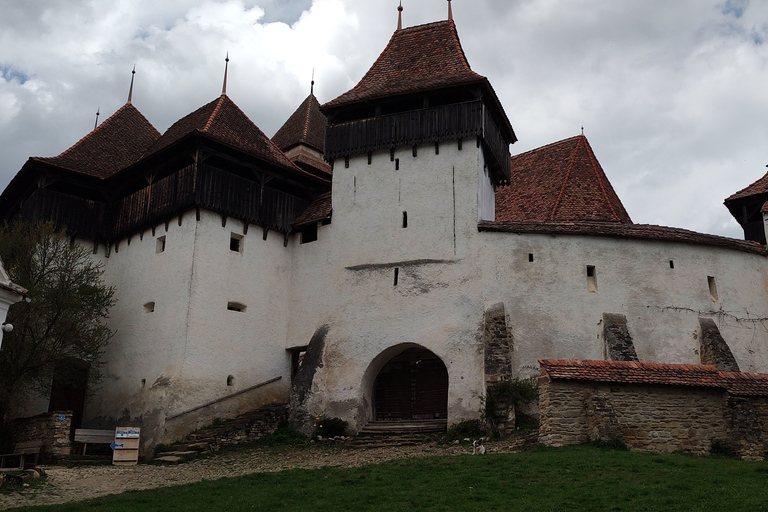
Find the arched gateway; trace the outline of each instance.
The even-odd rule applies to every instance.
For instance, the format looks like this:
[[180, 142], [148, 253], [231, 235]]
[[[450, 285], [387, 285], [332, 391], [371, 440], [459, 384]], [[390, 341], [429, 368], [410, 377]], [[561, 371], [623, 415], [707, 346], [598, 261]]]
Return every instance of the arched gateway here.
[[409, 421], [447, 419], [448, 381], [448, 373], [446, 367], [440, 358], [425, 348], [409, 348], [390, 359], [379, 372], [373, 385], [373, 416], [376, 421]]

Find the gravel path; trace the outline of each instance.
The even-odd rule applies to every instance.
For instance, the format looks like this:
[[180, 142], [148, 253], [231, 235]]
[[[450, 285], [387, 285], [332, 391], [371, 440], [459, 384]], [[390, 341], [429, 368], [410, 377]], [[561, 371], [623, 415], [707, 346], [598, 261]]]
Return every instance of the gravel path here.
[[[84, 466], [78, 467], [44, 466], [47, 476], [47, 481], [38, 487], [6, 493], [5, 487], [0, 495], [0, 510], [23, 506], [57, 504], [86, 499], [133, 490], [149, 489], [262, 472], [273, 472], [296, 468], [312, 469], [329, 466], [350, 467], [382, 462], [399, 458], [465, 454], [472, 453], [472, 446], [461, 445], [439, 446], [432, 442], [414, 446], [362, 448], [351, 445], [313, 445], [296, 449], [257, 447], [245, 450], [220, 453], [175, 466], [165, 466], [141, 464], [136, 466]], [[488, 452], [508, 452], [518, 449], [519, 442], [487, 443]]]

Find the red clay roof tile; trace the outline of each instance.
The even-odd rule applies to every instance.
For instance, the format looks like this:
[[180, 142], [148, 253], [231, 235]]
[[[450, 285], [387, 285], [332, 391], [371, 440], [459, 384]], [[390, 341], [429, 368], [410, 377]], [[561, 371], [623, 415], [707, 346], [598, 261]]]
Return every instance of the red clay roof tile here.
[[472, 71], [461, 46], [454, 22], [447, 20], [403, 29], [395, 31], [386, 47], [374, 64], [354, 88], [325, 104], [322, 108], [330, 108], [382, 98], [487, 81], [484, 77]]
[[48, 163], [68, 170], [102, 179], [114, 174], [137, 161], [146, 150], [159, 138], [160, 134], [142, 114], [132, 104], [127, 103], [74, 145], [56, 157], [33, 157], [32, 160]]
[[197, 132], [278, 166], [300, 173], [310, 174], [294, 165], [284, 154], [240, 109], [236, 104], [224, 94], [215, 100], [203, 106], [174, 123], [149, 149], [144, 156], [157, 152], [191, 134]]
[[715, 366], [709, 365], [672, 364], [640, 362], [582, 360], [539, 360], [542, 371], [552, 379], [561, 380], [572, 380], [629, 384], [654, 384], [719, 388], [727, 390], [730, 394], [744, 396], [768, 396], [768, 374], [733, 372], [719, 372]]
[[699, 233], [683, 229], [660, 226], [639, 224], [624, 224], [616, 222], [602, 222], [580, 221], [567, 222], [555, 221], [548, 222], [530, 221], [480, 221], [478, 225], [478, 231], [485, 231], [515, 233], [529, 233], [559, 235], [585, 235], [684, 243], [728, 248], [766, 256], [768, 252], [765, 246], [756, 242], [733, 239], [715, 235]]
[[768, 192], [768, 172], [765, 175], [747, 187], [735, 193], [726, 199], [725, 202], [728, 202], [750, 196], [762, 194]]
[[332, 195], [330, 191], [321, 195], [307, 207], [307, 209], [298, 217], [293, 226], [301, 226], [322, 220], [330, 217], [332, 210]]
[[632, 224], [630, 218], [595, 156], [585, 136], [580, 135], [511, 157], [511, 176], [509, 184], [496, 188], [496, 220], [501, 221], [568, 221], [587, 220]]
[[320, 110], [320, 104], [314, 95], [310, 94], [271, 139], [283, 152], [295, 146], [303, 144], [323, 153], [325, 140], [325, 131], [327, 124], [327, 118]]

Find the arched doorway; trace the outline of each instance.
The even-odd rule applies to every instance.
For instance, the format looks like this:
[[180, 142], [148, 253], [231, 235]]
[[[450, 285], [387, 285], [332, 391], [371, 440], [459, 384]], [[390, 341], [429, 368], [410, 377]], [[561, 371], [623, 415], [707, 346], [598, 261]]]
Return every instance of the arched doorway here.
[[447, 418], [448, 383], [448, 372], [442, 360], [429, 350], [422, 348], [409, 348], [389, 360], [380, 371], [373, 385], [373, 400], [374, 420], [379, 421], [429, 420]]

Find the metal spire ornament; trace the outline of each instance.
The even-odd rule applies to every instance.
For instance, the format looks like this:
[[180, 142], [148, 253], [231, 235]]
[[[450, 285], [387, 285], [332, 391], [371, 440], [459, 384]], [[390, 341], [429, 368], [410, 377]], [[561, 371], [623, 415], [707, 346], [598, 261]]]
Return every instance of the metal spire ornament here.
[[94, 126], [94, 130], [97, 128], [98, 124], [98, 120], [100, 113], [100, 107], [98, 107], [97, 110], [95, 122]]
[[226, 95], [227, 80], [228, 68], [228, 64], [229, 60], [228, 56], [228, 52], [227, 52], [225, 60], [225, 72], [224, 76], [222, 92], [222, 96]]
[[397, 30], [401, 30], [402, 28], [402, 13], [403, 9], [402, 5], [402, 1], [400, 1], [400, 5], [398, 7], [398, 21]]
[[451, 21], [453, 20], [452, 7], [452, 5], [451, 0], [448, 0], [448, 20]]
[[135, 64], [132, 71], [132, 73], [131, 82], [129, 90], [129, 96], [128, 94], [127, 104], [131, 104], [132, 102], [132, 97], [134, 82], [135, 72], [136, 74], [135, 68]]

